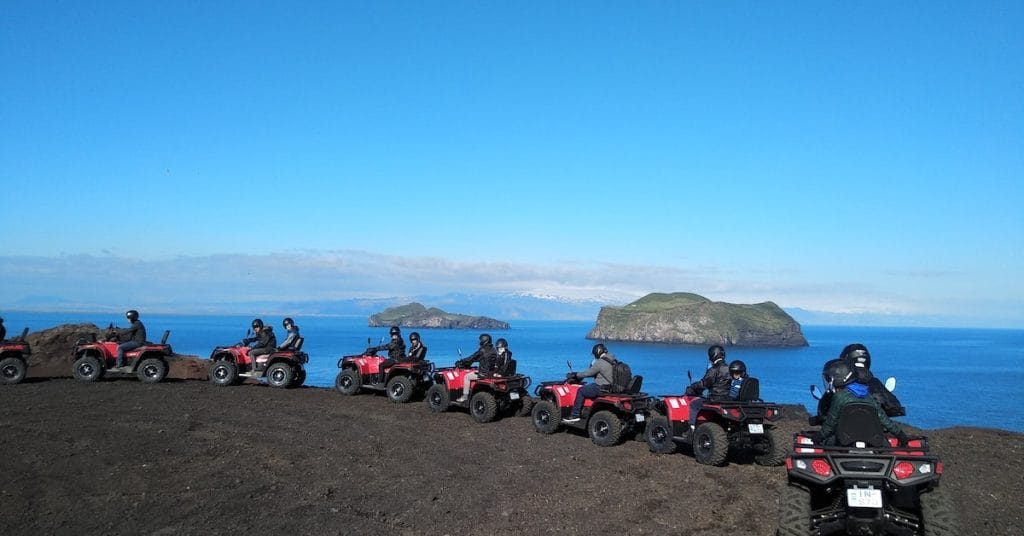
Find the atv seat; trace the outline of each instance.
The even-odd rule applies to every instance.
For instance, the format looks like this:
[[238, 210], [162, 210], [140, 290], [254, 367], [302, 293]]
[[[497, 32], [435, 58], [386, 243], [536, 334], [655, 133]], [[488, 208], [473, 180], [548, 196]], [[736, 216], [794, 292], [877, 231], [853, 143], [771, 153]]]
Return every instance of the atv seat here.
[[304, 337], [298, 337], [295, 342], [292, 348], [291, 349], [292, 351], [297, 352], [301, 351], [304, 341]]
[[881, 448], [890, 446], [878, 415], [878, 410], [875, 405], [863, 402], [853, 402], [844, 407], [835, 430], [835, 437], [836, 445], [845, 447], [858, 446], [857, 443], [863, 443], [865, 447]]
[[749, 377], [744, 380], [737, 396], [736, 401], [746, 402], [753, 401], [760, 401], [759, 390], [759, 380], [753, 377]]

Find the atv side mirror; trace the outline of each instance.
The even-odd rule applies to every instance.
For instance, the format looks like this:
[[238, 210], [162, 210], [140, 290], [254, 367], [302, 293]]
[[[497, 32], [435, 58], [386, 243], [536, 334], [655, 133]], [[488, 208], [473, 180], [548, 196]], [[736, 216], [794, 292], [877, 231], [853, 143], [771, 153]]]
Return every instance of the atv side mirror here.
[[464, 356], [463, 355], [461, 348], [460, 347], [457, 351], [458, 355], [460, 359]]
[[107, 330], [112, 330], [114, 329], [114, 325], [111, 321], [111, 323], [109, 323]]
[[812, 384], [808, 387], [810, 387], [810, 392], [812, 397], [817, 400], [820, 400], [822, 395], [820, 393], [817, 386], [813, 384]]
[[169, 337], [170, 331], [171, 330], [165, 330], [160, 344], [163, 345], [167, 344], [167, 341]]
[[371, 346], [371, 337], [367, 337], [367, 346]]
[[693, 380], [692, 373], [689, 369], [687, 372], [687, 376], [690, 383], [693, 383]]
[[895, 377], [890, 377], [885, 381], [884, 385], [887, 390], [893, 393], [896, 389], [897, 382]]
[[569, 370], [571, 372], [573, 369], [571, 360], [567, 360], [566, 362]]

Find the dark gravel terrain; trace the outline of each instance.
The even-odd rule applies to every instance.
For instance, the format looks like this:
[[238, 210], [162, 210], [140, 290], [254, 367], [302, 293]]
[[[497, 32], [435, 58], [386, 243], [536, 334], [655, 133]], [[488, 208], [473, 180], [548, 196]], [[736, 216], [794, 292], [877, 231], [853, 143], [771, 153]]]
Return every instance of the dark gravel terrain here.
[[[584, 435], [564, 431], [550, 436], [535, 433], [530, 419], [510, 417], [480, 425], [462, 411], [432, 414], [421, 399], [405, 405], [392, 404], [382, 395], [343, 396], [333, 390], [313, 388], [282, 390], [254, 384], [226, 388], [181, 378], [205, 378], [205, 360], [194, 358], [174, 359], [169, 382], [145, 386], [132, 377], [110, 377], [92, 384], [59, 377], [70, 375], [70, 347], [81, 325], [45, 331], [33, 342], [32, 366], [26, 383], [0, 387], [0, 534], [409, 534], [608, 534], [773, 535], [779, 491], [785, 484], [785, 470], [736, 462], [721, 468], [698, 465], [687, 450], [671, 455], [651, 455], [645, 443], [630, 441], [616, 447], [598, 448]], [[964, 535], [1024, 535], [1024, 435], [990, 429], [954, 428], [926, 432], [945, 465], [943, 483], [956, 498]], [[787, 434], [806, 427], [803, 409], [789, 408], [789, 416], [781, 425]]]

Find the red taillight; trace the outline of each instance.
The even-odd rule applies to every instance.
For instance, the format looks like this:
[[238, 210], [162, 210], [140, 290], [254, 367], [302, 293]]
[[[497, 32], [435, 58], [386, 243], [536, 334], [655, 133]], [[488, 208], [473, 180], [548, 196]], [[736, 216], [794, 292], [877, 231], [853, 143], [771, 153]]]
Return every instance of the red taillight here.
[[936, 465], [936, 474], [940, 476], [943, 472], [943, 466], [942, 462], [937, 462]]
[[632, 408], [631, 402], [627, 401], [623, 403], [623, 408], [626, 410], [631, 410]]
[[830, 464], [826, 460], [818, 458], [820, 459], [814, 459], [811, 464], [812, 470], [817, 474], [823, 477], [830, 477], [832, 472]]
[[734, 418], [738, 419], [741, 418], [742, 414], [740, 410], [736, 408], [732, 408], [728, 410], [728, 414]]
[[894, 467], [892, 473], [898, 480], [903, 480], [908, 478], [914, 474], [915, 470], [914, 466], [911, 462], [905, 461], [900, 461]]
[[793, 462], [791, 457], [787, 456], [785, 460], [785, 464], [787, 471], [791, 471], [793, 468]]

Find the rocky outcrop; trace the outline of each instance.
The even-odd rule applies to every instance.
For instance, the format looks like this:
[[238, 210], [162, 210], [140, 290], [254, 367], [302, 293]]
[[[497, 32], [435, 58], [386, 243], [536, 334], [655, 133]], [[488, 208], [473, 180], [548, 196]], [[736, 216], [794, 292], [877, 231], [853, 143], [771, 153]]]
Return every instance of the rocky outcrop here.
[[437, 308], [427, 308], [421, 304], [414, 302], [406, 305], [389, 308], [382, 312], [370, 316], [368, 326], [373, 327], [384, 327], [397, 325], [401, 327], [418, 328], [464, 329], [495, 330], [508, 330], [510, 325], [506, 322], [487, 317], [449, 313]]
[[[91, 339], [93, 335], [101, 340], [106, 330], [89, 323], [84, 324], [66, 324], [28, 334], [26, 338], [31, 350], [28, 373], [32, 377], [71, 377], [73, 351], [75, 344], [80, 338]], [[195, 356], [174, 354], [168, 361], [169, 367], [168, 378], [206, 380], [208, 361]]]
[[682, 293], [667, 294], [653, 293], [623, 307], [605, 306], [600, 310], [595, 327], [588, 334], [587, 338], [604, 340], [708, 345], [713, 344], [753, 347], [796, 347], [808, 345], [797, 322], [777, 305], [771, 302], [750, 305], [714, 302], [696, 294]]

